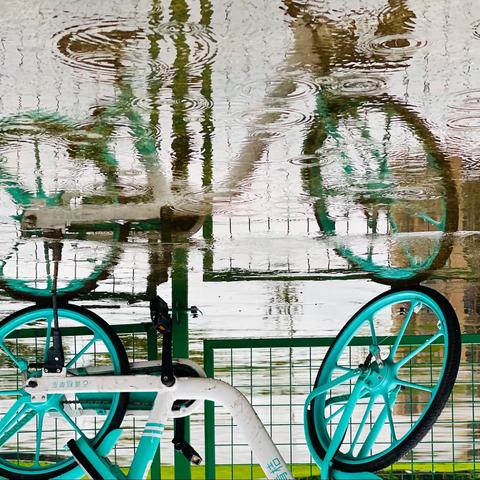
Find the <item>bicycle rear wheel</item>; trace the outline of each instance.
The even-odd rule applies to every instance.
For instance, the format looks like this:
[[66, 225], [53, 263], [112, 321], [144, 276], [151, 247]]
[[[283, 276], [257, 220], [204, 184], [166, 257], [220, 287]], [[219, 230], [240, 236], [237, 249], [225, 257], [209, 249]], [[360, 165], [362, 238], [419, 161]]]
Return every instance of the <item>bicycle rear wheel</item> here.
[[[423, 287], [391, 290], [375, 298], [354, 315], [341, 331], [325, 356], [305, 408], [305, 434], [312, 455], [318, 463], [324, 458], [344, 413], [349, 422], [343, 434], [343, 440], [333, 459], [334, 468], [348, 472], [380, 470], [392, 464], [418, 444], [438, 418], [452, 390], [459, 367], [461, 348], [460, 328], [454, 310], [445, 298], [436, 291]], [[376, 332], [390, 321], [396, 335], [380, 337]], [[359, 396], [349, 417], [345, 413], [354, 390]], [[422, 332], [422, 337], [414, 339], [406, 337]]]
[[[0, 411], [0, 476], [15, 479], [47, 479], [61, 476], [77, 465], [65, 446], [68, 440], [86, 435], [92, 446], [98, 445], [109, 431], [120, 426], [127, 407], [128, 393], [115, 393], [97, 400], [94, 394], [72, 395], [49, 394], [43, 403], [33, 403], [23, 388], [26, 378], [42, 377], [43, 371], [40, 367], [27, 368], [30, 363], [42, 364], [48, 346], [53, 316], [53, 309], [47, 306], [33, 306], [12, 314], [0, 323]], [[125, 350], [118, 337], [110, 326], [94, 313], [77, 306], [64, 304], [58, 308], [59, 321], [62, 331], [65, 360], [68, 375], [64, 381], [76, 382], [81, 376], [99, 374], [104, 366], [118, 375], [128, 373], [128, 360]]]

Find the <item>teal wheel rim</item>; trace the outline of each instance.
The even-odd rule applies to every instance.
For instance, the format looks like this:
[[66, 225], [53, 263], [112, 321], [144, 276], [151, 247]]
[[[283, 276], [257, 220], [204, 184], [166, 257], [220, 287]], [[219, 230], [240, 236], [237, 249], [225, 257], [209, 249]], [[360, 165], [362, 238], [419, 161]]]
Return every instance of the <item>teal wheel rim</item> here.
[[[27, 364], [42, 361], [52, 319], [52, 308], [34, 308], [26, 310], [0, 326], [0, 353], [4, 370], [0, 392], [0, 401], [4, 406], [4, 414], [0, 421], [0, 471], [8, 472], [15, 476], [25, 476], [49, 478], [73, 468], [76, 464], [64, 447], [68, 439], [85, 435], [95, 446], [109, 430], [121, 401], [122, 393], [114, 393], [108, 397], [108, 408], [92, 419], [76, 416], [74, 412], [81, 413], [81, 400], [75, 396], [48, 395], [46, 401], [37, 405], [32, 404], [22, 387]], [[122, 361], [112, 340], [94, 320], [76, 309], [59, 308], [59, 317], [63, 335], [69, 378], [73, 380], [88, 373], [87, 367], [109, 365], [114, 374], [122, 374]], [[29, 378], [41, 376], [42, 368], [35, 368], [28, 371]], [[12, 426], [12, 421], [21, 426], [16, 432]], [[27, 327], [37, 331], [24, 332]]]
[[[308, 445], [312, 455], [319, 464], [322, 460], [315, 446], [317, 441], [326, 452], [345, 409], [350, 395], [357, 382], [363, 382], [361, 397], [353, 409], [343, 441], [335, 456], [335, 460], [351, 467], [369, 464], [387, 456], [396, 449], [400, 448], [418, 425], [428, 415], [444, 378], [450, 351], [450, 341], [445, 313], [435, 300], [420, 290], [403, 290], [384, 295], [367, 306], [349, 322], [339, 335], [326, 356], [315, 383], [314, 389], [307, 402], [305, 412], [305, 429]], [[379, 336], [376, 332], [389, 315], [393, 319], [404, 318], [394, 326], [399, 335]], [[402, 345], [401, 340], [405, 339], [420, 327], [425, 334], [415, 346]], [[375, 355], [369, 368], [360, 368], [371, 351], [376, 351], [384, 366], [379, 367]], [[329, 384], [334, 380], [340, 380], [338, 385], [322, 393], [321, 386]], [[369, 330], [372, 341], [366, 343], [357, 337], [366, 337]]]
[[[57, 297], [64, 299], [70, 299], [82, 293], [88, 293], [96, 287], [98, 282], [108, 277], [113, 267], [117, 264], [122, 252], [122, 242], [125, 238], [127, 230], [126, 226], [115, 223], [110, 223], [75, 232], [70, 232], [62, 241], [64, 254], [70, 252], [70, 256], [75, 258], [76, 250], [85, 251], [86, 236], [91, 235], [95, 240], [95, 236], [108, 235], [108, 239], [100, 242], [94, 241], [94, 246], [103, 247], [100, 258], [84, 258], [78, 263], [81, 267], [86, 265], [91, 271], [75, 278], [60, 278], [60, 284], [57, 290]], [[46, 271], [44, 275], [39, 278], [22, 279], [11, 276], [16, 270], [16, 265], [9, 266], [10, 257], [18, 255], [19, 245], [15, 245], [10, 256], [4, 259], [0, 261], [0, 286], [13, 297], [35, 301], [39, 301], [51, 298], [53, 261], [50, 257], [36, 261], [41, 266], [45, 266]], [[47, 244], [46, 240], [42, 238], [33, 238], [34, 243]], [[72, 260], [76, 270], [76, 260]], [[80, 239], [81, 244], [76, 239], [77, 235]], [[25, 243], [24, 239], [16, 243]]]

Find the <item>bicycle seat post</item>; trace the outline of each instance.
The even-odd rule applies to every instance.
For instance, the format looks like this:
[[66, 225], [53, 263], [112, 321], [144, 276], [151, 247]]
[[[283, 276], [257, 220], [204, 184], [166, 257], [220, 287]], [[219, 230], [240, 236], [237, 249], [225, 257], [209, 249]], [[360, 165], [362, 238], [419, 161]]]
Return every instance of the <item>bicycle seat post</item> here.
[[48, 373], [60, 373], [65, 365], [62, 338], [59, 325], [58, 313], [57, 290], [58, 276], [59, 262], [61, 261], [62, 243], [58, 241], [55, 241], [48, 247], [52, 249], [52, 257], [54, 264], [52, 287], [52, 299], [53, 321], [53, 327], [51, 330], [51, 346], [47, 351], [45, 364], [44, 365], [44, 371]]
[[172, 319], [168, 311], [168, 305], [162, 298], [157, 295], [150, 302], [150, 313], [152, 322], [157, 331], [163, 336], [162, 349], [162, 357], [161, 380], [164, 385], [169, 387], [175, 384], [175, 380], [172, 356], [172, 332], [173, 324]]

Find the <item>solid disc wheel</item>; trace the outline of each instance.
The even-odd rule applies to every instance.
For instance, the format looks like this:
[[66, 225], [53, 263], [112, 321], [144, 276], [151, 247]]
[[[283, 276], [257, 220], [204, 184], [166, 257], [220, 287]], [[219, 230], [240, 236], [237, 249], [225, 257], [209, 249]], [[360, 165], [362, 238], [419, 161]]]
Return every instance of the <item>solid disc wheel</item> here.
[[[453, 387], [459, 366], [461, 349], [460, 329], [454, 310], [445, 298], [436, 291], [423, 287], [392, 290], [375, 298], [354, 315], [341, 331], [327, 353], [319, 371], [313, 389], [306, 403], [305, 430], [310, 450], [317, 463], [323, 459], [338, 429], [343, 440], [333, 456], [333, 467], [346, 472], [376, 471], [389, 466], [417, 445], [434, 424], [441, 412]], [[390, 326], [391, 335], [379, 336], [382, 328], [384, 332]]]
[[[53, 311], [51, 307], [35, 306], [21, 310], [4, 319], [0, 324], [0, 475], [12, 479], [47, 479], [62, 476], [77, 465], [65, 446], [68, 440], [86, 436], [92, 446], [98, 445], [108, 432], [120, 426], [126, 410], [128, 401], [128, 393], [115, 393], [98, 398], [93, 394], [48, 394], [44, 402], [33, 402], [23, 388], [26, 378], [37, 378], [43, 375], [41, 364], [45, 359], [46, 348], [50, 345], [50, 330], [53, 325]], [[72, 305], [61, 305], [58, 310], [67, 374], [66, 381], [78, 381], [82, 376], [100, 374], [105, 368], [117, 375], [128, 374], [128, 360], [124, 347], [111, 327], [97, 315], [83, 308]]]

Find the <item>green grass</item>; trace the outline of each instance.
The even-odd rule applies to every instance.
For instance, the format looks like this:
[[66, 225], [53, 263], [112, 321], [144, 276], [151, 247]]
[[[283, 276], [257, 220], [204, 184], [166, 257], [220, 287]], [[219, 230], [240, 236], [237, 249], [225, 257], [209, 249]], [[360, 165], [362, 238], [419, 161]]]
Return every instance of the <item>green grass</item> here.
[[[480, 467], [473, 463], [414, 463], [412, 472], [412, 463], [399, 463], [379, 474], [383, 480], [448, 480], [452, 479], [459, 480], [475, 480], [479, 471]], [[238, 464], [234, 465], [218, 465], [216, 468], [216, 480], [228, 480], [261, 479], [265, 478], [264, 473], [258, 465], [253, 465]], [[316, 465], [304, 464], [294, 464], [292, 467], [292, 472], [297, 479], [319, 479], [319, 470]], [[191, 468], [191, 480], [205, 480], [205, 465], [197, 466]], [[161, 467], [161, 480], [175, 480], [174, 471], [174, 467], [169, 465]], [[122, 470], [126, 475], [128, 472], [128, 468], [123, 466]], [[149, 474], [148, 479], [153, 479]], [[432, 473], [432, 467], [436, 472]], [[89, 477], [84, 477], [85, 480]]]
[[[379, 474], [383, 479], [394, 480], [405, 480], [410, 479], [427, 480], [439, 480], [444, 479], [467, 480], [477, 478], [477, 472], [480, 472], [480, 466], [478, 467], [473, 463], [433, 463], [414, 463], [412, 473], [412, 464], [408, 463], [399, 463]], [[216, 468], [216, 480], [241, 480], [253, 478], [258, 479], [266, 478], [260, 467], [256, 465], [252, 466], [248, 465], [233, 465], [233, 470], [231, 465], [218, 465]], [[292, 468], [292, 472], [297, 479], [319, 479], [319, 469], [315, 465], [305, 464], [295, 464]], [[192, 476], [192, 480], [205, 480], [205, 466], [199, 466], [191, 468]], [[162, 466], [161, 475], [161, 480], [174, 480], [174, 466]], [[436, 472], [432, 474], [432, 466]]]

